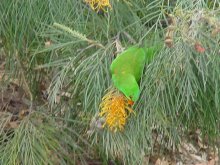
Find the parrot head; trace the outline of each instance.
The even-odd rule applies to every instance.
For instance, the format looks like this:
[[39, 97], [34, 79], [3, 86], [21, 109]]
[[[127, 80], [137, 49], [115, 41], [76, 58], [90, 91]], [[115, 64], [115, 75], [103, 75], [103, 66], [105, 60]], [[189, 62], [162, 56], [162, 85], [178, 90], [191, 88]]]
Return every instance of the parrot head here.
[[117, 89], [123, 93], [131, 102], [130, 102], [131, 106], [133, 104], [132, 102], [134, 102], [138, 100], [140, 94], [140, 90], [137, 82], [134, 76], [130, 74], [123, 74], [117, 75], [113, 74], [112, 77], [113, 83]]

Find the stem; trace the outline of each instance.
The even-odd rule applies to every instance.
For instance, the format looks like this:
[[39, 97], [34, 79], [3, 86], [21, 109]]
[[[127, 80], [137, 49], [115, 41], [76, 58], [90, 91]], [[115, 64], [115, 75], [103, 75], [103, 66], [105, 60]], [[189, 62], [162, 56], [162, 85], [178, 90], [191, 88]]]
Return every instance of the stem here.
[[25, 90], [26, 88], [25, 92], [29, 95], [31, 102], [30, 111], [32, 108], [33, 96], [30, 89], [28, 84], [26, 80], [25, 73], [23, 72], [25, 72], [23, 67], [20, 62], [18, 55], [18, 53], [16, 50], [15, 56], [17, 61], [20, 68], [21, 75], [25, 86]]
[[72, 36], [88, 42], [90, 44], [92, 44], [104, 49], [105, 47], [100, 43], [96, 41], [89, 39], [84, 35], [78, 32], [73, 30], [68, 27], [65, 26], [58, 23], [54, 23], [53, 25], [58, 28], [63, 30], [71, 34]]

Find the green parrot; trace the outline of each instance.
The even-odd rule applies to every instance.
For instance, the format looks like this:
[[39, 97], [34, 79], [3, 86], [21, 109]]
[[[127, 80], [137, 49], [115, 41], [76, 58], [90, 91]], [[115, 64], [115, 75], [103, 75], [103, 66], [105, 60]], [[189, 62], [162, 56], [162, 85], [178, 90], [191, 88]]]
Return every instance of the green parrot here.
[[133, 102], [137, 101], [139, 97], [140, 93], [139, 85], [138, 84], [142, 74], [145, 64], [150, 62], [154, 56], [157, 48], [155, 47], [144, 48], [137, 46], [132, 46], [117, 56], [113, 61], [110, 67], [110, 69], [112, 76], [112, 80], [115, 87], [124, 94], [127, 98]]

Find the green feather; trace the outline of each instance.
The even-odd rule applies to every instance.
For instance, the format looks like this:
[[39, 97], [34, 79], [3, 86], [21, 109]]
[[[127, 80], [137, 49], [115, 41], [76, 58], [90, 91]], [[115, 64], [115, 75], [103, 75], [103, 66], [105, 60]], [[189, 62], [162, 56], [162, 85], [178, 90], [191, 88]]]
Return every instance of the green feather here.
[[144, 49], [136, 46], [134, 46], [127, 49], [127, 50], [118, 55], [116, 59], [112, 62], [111, 67], [111, 73], [114, 74], [131, 74], [135, 77], [136, 81], [139, 81], [140, 78], [145, 64], [146, 58]]
[[113, 74], [112, 77], [113, 84], [115, 85], [117, 89], [118, 89], [129, 99], [135, 101], [137, 101], [139, 97], [140, 93], [139, 85], [138, 84], [134, 76], [130, 74]]
[[112, 63], [110, 68], [112, 76], [112, 80], [115, 87], [121, 91], [127, 98], [133, 100], [133, 101], [137, 101], [140, 94], [140, 90], [138, 84], [138, 83], [140, 79], [146, 62], [149, 63], [152, 59], [155, 53], [154, 47], [147, 48], [143, 48], [136, 46], [132, 46], [117, 56], [117, 57]]

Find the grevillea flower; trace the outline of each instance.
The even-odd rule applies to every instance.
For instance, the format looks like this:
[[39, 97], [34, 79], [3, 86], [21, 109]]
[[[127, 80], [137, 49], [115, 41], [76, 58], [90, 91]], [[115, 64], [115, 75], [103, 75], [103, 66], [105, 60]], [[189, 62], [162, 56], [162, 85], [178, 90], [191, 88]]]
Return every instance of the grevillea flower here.
[[109, 0], [85, 0], [86, 4], [87, 2], [93, 10], [98, 11], [103, 10], [107, 7], [111, 8], [111, 4], [110, 4]]
[[118, 130], [122, 131], [123, 130], [126, 123], [126, 121], [130, 113], [134, 113], [134, 112], [131, 107], [131, 101], [127, 99], [124, 95], [117, 90], [116, 89], [112, 89], [104, 96], [100, 105], [101, 112], [99, 114], [100, 117], [104, 117], [105, 118], [105, 122], [103, 126], [108, 126], [110, 129], [111, 130], [115, 132]]

